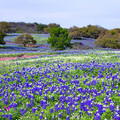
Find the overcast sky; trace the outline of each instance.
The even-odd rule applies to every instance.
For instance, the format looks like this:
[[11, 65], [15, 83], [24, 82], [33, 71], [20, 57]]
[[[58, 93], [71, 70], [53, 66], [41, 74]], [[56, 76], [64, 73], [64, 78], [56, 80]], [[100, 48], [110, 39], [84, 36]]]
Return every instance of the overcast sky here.
[[105, 28], [110, 29], [116, 28], [120, 28], [120, 0], [0, 0], [0, 21], [15, 22], [36, 22], [44, 24], [55, 23], [62, 25], [60, 26], [66, 28], [67, 28], [75, 26], [81, 27], [89, 25], [89, 24], [94, 25], [99, 25]]

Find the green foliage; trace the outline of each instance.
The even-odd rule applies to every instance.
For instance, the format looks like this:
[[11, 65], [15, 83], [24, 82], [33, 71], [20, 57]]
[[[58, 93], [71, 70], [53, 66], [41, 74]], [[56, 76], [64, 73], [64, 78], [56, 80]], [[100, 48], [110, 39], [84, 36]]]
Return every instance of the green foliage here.
[[51, 23], [49, 24], [48, 25], [48, 26], [44, 28], [44, 33], [49, 33], [51, 28], [56, 28], [60, 27], [60, 25], [55, 23]]
[[105, 29], [101, 27], [91, 25], [87, 25], [89, 26], [81, 28], [74, 26], [73, 28], [69, 28], [68, 30], [69, 32], [69, 36], [73, 38], [74, 39], [81, 39], [81, 37], [92, 38], [96, 39], [98, 36], [105, 33], [106, 29]]
[[102, 120], [108, 119], [109, 120], [112, 118], [112, 114], [110, 110], [110, 108], [109, 110], [107, 107], [106, 112], [103, 113], [101, 117]]
[[104, 34], [106, 35], [100, 36], [97, 40], [96, 38], [95, 45], [100, 47], [107, 48], [119, 49], [120, 47], [120, 34], [118, 30], [119, 29], [115, 29], [108, 31]]
[[62, 50], [66, 48], [66, 47], [70, 47], [72, 45], [70, 43], [71, 39], [72, 38], [68, 37], [68, 31], [65, 29], [59, 27], [57, 28], [51, 28], [50, 31], [50, 36], [52, 36], [48, 38], [47, 43], [51, 44], [51, 48], [54, 48], [58, 50]]
[[39, 24], [39, 26], [38, 24], [36, 28], [37, 30], [37, 31], [41, 33], [44, 32], [44, 28], [46, 28], [48, 26], [44, 24]]
[[74, 39], [80, 39], [81, 37], [81, 35], [80, 28], [79, 28], [75, 26], [72, 27], [74, 28], [70, 28], [68, 29], [69, 33], [69, 36]]
[[0, 30], [4, 33], [8, 33], [12, 32], [12, 30], [10, 24], [7, 22], [0, 22]]
[[3, 40], [5, 36], [5, 34], [0, 31], [0, 44], [4, 45], [5, 44], [6, 44], [4, 40]]
[[16, 27], [16, 29], [15, 27], [16, 33], [22, 33], [23, 31], [20, 27]]
[[33, 39], [32, 35], [31, 35], [27, 33], [19, 35], [16, 39], [15, 37], [15, 42], [19, 44], [23, 44], [24, 46], [29, 45], [33, 45], [34, 43], [34, 46], [37, 42], [37, 41]]

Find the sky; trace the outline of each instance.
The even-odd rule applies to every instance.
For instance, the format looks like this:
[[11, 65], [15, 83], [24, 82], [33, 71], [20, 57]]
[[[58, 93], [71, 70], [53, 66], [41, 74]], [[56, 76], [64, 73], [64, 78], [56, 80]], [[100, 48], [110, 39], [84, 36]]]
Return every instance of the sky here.
[[81, 27], [89, 25], [99, 25], [105, 28], [109, 29], [120, 28], [120, 0], [0, 0], [0, 21], [15, 22], [22, 22], [31, 23], [35, 22], [44, 24], [55, 23], [60, 24], [61, 27], [65, 28], [69, 28], [74, 26]]

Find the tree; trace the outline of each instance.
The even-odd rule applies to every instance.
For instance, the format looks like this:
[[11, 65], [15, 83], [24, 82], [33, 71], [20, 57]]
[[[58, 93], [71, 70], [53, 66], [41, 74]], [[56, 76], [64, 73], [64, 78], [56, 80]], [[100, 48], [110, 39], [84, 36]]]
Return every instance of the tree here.
[[81, 37], [80, 32], [80, 28], [79, 28], [75, 26], [72, 27], [68, 29], [69, 35], [72, 39], [80, 39]]
[[12, 32], [12, 30], [10, 24], [7, 22], [0, 22], [0, 30], [4, 33], [8, 33]]
[[107, 48], [119, 49], [120, 47], [120, 33], [119, 29], [115, 29], [107, 31], [106, 32], [103, 36], [99, 36], [99, 37], [97, 40], [96, 38], [95, 45], [100, 47]]
[[68, 35], [68, 31], [65, 29], [58, 27], [56, 28], [51, 28], [50, 31], [50, 36], [52, 36], [48, 38], [47, 43], [50, 44], [51, 44], [51, 48], [53, 48], [57, 50], [62, 50], [66, 48], [67, 47], [71, 47], [70, 40], [71, 42], [71, 39]]
[[5, 44], [7, 43], [4, 41], [5, 34], [0, 31], [0, 44], [4, 45]]
[[69, 33], [69, 36], [73, 38], [71, 39], [81, 39], [81, 37], [92, 38], [96, 39], [96, 37], [97, 39], [99, 35], [101, 35], [105, 34], [106, 31], [107, 30], [99, 26], [89, 25], [87, 27], [83, 27], [81, 28], [74, 26], [73, 27], [68, 29]]
[[56, 28], [60, 27], [60, 25], [55, 23], [51, 23], [49, 24], [48, 25], [48, 26], [44, 28], [44, 33], [49, 33], [51, 28]]
[[22, 33], [23, 31], [20, 27], [16, 27], [15, 29], [16, 33]]
[[33, 39], [32, 35], [28, 34], [29, 33], [25, 33], [20, 35], [16, 38], [15, 37], [15, 42], [19, 44], [23, 44], [24, 46], [29, 45], [33, 45], [34, 43], [34, 46], [37, 42], [37, 41]]
[[47, 27], [47, 25], [43, 24], [39, 24], [39, 26], [38, 24], [36, 28], [38, 32], [43, 32], [45, 30], [43, 29]]

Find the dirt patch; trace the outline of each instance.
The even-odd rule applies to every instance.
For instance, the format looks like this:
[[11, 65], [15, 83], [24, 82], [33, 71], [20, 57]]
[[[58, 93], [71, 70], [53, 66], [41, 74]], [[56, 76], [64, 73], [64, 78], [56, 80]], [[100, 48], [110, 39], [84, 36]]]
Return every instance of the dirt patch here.
[[39, 55], [37, 55], [29, 56], [24, 54], [24, 55], [17, 57], [2, 57], [1, 56], [0, 61], [13, 60], [17, 59], [28, 58], [39, 57]]

